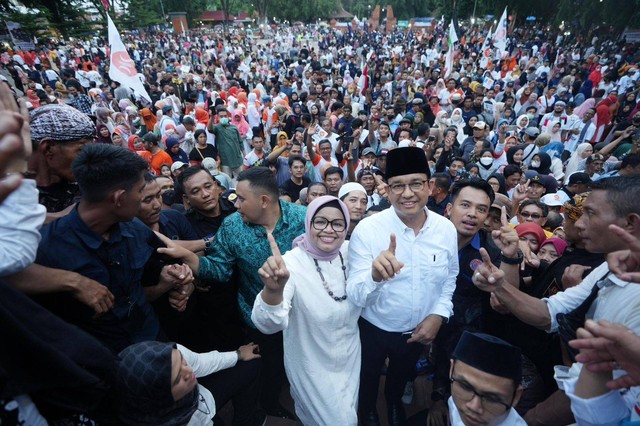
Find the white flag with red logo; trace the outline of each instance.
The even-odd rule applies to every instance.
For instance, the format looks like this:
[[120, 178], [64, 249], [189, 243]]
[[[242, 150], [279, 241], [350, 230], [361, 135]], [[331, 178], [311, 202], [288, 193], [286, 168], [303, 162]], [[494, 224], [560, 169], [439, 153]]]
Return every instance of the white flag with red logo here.
[[507, 31], [507, 6], [505, 9], [501, 17], [497, 27], [494, 34], [494, 46], [498, 49], [500, 58], [506, 51]]
[[492, 32], [492, 28], [490, 28], [488, 33], [483, 42], [481, 50], [480, 59], [480, 68], [486, 69], [491, 58], [492, 51], [491, 44]]
[[151, 99], [143, 85], [139, 77], [134, 63], [131, 59], [111, 18], [107, 14], [108, 24], [108, 36], [111, 53], [110, 58], [109, 77], [113, 80], [118, 82], [124, 86], [130, 88], [138, 97], [142, 97], [151, 102]]

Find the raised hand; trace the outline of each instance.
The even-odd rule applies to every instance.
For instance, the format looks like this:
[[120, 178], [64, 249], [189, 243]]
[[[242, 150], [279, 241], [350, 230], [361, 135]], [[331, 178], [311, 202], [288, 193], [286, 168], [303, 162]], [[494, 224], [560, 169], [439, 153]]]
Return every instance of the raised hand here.
[[519, 238], [517, 232], [514, 228], [510, 227], [506, 212], [504, 205], [501, 209], [501, 229], [492, 231], [492, 237], [496, 246], [501, 250], [503, 255], [510, 258], [514, 258], [517, 254]]
[[284, 287], [290, 276], [290, 274], [284, 262], [278, 246], [272, 234], [270, 232], [267, 236], [272, 254], [258, 271], [258, 273], [265, 287], [265, 289], [272, 293], [277, 294], [281, 297]]
[[521, 202], [527, 198], [528, 198], [528, 191], [530, 183], [530, 182], [529, 178], [525, 183], [521, 183], [517, 185], [513, 194], [513, 201], [519, 204]]
[[388, 249], [381, 252], [374, 260], [372, 266], [372, 277], [375, 282], [392, 279], [397, 275], [405, 264], [401, 262], [396, 258], [396, 238], [395, 234], [390, 234], [390, 241]]
[[640, 283], [640, 240], [636, 237], [620, 227], [612, 224], [608, 226], [611, 232], [619, 237], [628, 248], [628, 249], [611, 253], [607, 255], [607, 261], [609, 265], [609, 269], [622, 280], [636, 283]]
[[386, 184], [382, 178], [382, 177], [377, 174], [374, 174], [374, 178], [376, 185], [376, 191], [380, 197], [384, 198], [388, 197]]
[[493, 264], [487, 251], [483, 247], [479, 251], [481, 255], [483, 263], [478, 267], [472, 277], [473, 284], [483, 291], [492, 292], [501, 287], [504, 283], [504, 279], [505, 273], [498, 268]]

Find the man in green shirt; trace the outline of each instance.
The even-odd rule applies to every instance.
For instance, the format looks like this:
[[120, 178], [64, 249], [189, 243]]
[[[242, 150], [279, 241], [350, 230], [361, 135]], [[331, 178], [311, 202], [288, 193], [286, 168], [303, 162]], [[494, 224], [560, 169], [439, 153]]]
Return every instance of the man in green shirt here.
[[216, 145], [221, 159], [222, 171], [232, 178], [232, 185], [236, 184], [238, 176], [243, 169], [243, 160], [245, 153], [242, 138], [236, 126], [230, 124], [228, 111], [222, 106], [218, 106], [217, 113], [220, 123], [214, 126], [210, 120], [208, 131], [216, 136]]
[[280, 201], [278, 187], [273, 173], [267, 167], [253, 167], [242, 172], [238, 177], [235, 206], [237, 211], [226, 218], [212, 240], [206, 242], [206, 255], [200, 257], [174, 244], [170, 240], [165, 240], [169, 248], [158, 250], [181, 260], [190, 266], [195, 275], [203, 280], [224, 283], [229, 281], [236, 267], [239, 273], [238, 303], [242, 319], [248, 327], [248, 333], [251, 340], [259, 345], [263, 362], [262, 387], [262, 403], [268, 414], [286, 418], [289, 414], [277, 403], [284, 375], [282, 333], [271, 335], [264, 335], [257, 330], [251, 321], [251, 313], [256, 296], [264, 288], [257, 271], [272, 254], [266, 234], [271, 233], [283, 254], [291, 249], [294, 239], [305, 232], [304, 224], [306, 209], [298, 205]]

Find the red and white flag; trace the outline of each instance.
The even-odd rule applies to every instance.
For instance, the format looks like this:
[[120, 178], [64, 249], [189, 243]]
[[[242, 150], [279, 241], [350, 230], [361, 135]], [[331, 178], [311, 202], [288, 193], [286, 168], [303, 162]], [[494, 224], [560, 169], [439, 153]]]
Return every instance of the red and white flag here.
[[491, 58], [492, 53], [492, 49], [490, 43], [492, 36], [492, 28], [490, 28], [488, 33], [483, 42], [480, 55], [480, 62], [479, 64], [481, 68], [486, 69]]
[[365, 93], [369, 86], [368, 65], [369, 64], [367, 64], [359, 78], [358, 83], [358, 92], [361, 96], [365, 95]]
[[108, 0], [101, 0], [103, 5], [103, 6], [108, 13], [109, 7], [109, 5]]
[[107, 14], [108, 24], [108, 34], [110, 49], [111, 50], [110, 57], [109, 77], [113, 80], [118, 82], [124, 86], [130, 88], [134, 92], [136, 96], [144, 98], [151, 103], [151, 100], [139, 77], [134, 63], [131, 59], [111, 18]]

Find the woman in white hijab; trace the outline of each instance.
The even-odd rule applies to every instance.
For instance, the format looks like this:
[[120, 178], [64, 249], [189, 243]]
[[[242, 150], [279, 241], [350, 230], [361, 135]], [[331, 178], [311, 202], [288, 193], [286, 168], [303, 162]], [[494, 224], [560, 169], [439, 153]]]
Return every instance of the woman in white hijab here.
[[571, 155], [567, 164], [565, 171], [565, 185], [568, 181], [570, 175], [577, 171], [583, 170], [587, 159], [593, 152], [593, 148], [591, 144], [584, 142], [586, 143], [579, 144], [576, 149]]

